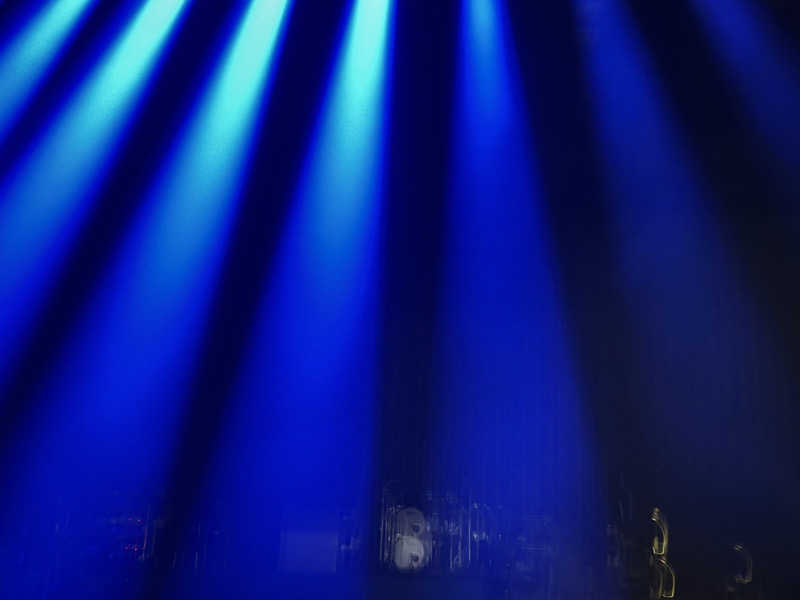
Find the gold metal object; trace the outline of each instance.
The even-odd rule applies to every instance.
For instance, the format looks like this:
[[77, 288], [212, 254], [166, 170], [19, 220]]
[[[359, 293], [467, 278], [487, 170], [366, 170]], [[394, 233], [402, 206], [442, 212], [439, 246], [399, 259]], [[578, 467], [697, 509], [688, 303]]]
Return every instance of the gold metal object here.
[[667, 556], [669, 545], [669, 528], [665, 517], [662, 511], [657, 507], [651, 512], [651, 521], [658, 527], [658, 532], [654, 537], [651, 547], [650, 566], [654, 571], [656, 583], [651, 579], [650, 592], [650, 600], [673, 599], [676, 594], [676, 578], [674, 570], [667, 560]]
[[669, 531], [665, 516], [664, 516], [662, 511], [657, 507], [653, 509], [651, 516], [651, 520], [658, 527], [659, 533], [654, 537], [652, 545], [652, 553], [657, 556], [666, 556], [668, 551], [669, 535]]

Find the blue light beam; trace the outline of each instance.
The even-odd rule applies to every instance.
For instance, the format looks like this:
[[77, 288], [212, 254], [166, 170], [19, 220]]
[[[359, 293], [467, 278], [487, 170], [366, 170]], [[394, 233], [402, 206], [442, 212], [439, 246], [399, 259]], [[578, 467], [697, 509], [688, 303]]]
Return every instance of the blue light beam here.
[[449, 432], [435, 436], [436, 476], [445, 490], [469, 491], [475, 501], [495, 503], [552, 514], [558, 506], [574, 508], [579, 482], [578, 465], [586, 444], [557, 283], [553, 270], [550, 239], [542, 210], [543, 203], [516, 60], [510, 41], [510, 27], [503, 3], [492, 0], [467, 0], [462, 5], [461, 48], [455, 119], [444, 277], [439, 313], [440, 335], [437, 352], [441, 359], [441, 426]]
[[709, 213], [709, 193], [695, 166], [677, 119], [664, 99], [666, 95], [649, 59], [646, 48], [623, 1], [607, 0], [601, 4], [575, 0], [576, 9], [587, 21], [591, 35], [585, 51], [595, 113], [615, 229], [611, 237], [616, 243], [616, 257], [632, 321], [638, 325], [636, 363], [643, 397], [635, 402], [642, 432], [647, 431], [647, 448], [634, 449], [637, 454], [655, 449], [669, 457], [674, 470], [703, 490], [710, 484], [707, 473], [716, 473], [715, 486], [724, 480], [729, 495], [735, 493], [742, 476], [741, 466], [757, 443], [751, 416], [724, 417], [732, 398], [757, 391], [746, 391], [729, 373], [751, 372], [752, 348], [758, 347], [760, 326], [757, 312], [748, 291], [739, 279], [713, 215]]
[[769, 23], [768, 19], [755, 3], [738, 0], [692, 0], [695, 11], [700, 17], [719, 56], [727, 67], [761, 131], [781, 159], [788, 161], [795, 171], [800, 164], [800, 83], [797, 69], [798, 57], [780, 31]]
[[[170, 451], [181, 410], [184, 383], [190, 376], [219, 269], [242, 178], [247, 164], [261, 108], [269, 92], [269, 82], [291, 4], [290, 0], [252, 0], [244, 11], [234, 36], [226, 49], [146, 200], [109, 274], [86, 311], [71, 344], [64, 351], [48, 391], [66, 411], [56, 422], [83, 431], [83, 439], [90, 439], [83, 462], [114, 470], [124, 469], [130, 478], [142, 477], [138, 484], [158, 481]], [[129, 450], [131, 438], [136, 439], [135, 450]]]
[[99, 184], [132, 117], [139, 98], [174, 27], [190, 0], [147, 0], [110, 51], [69, 100], [31, 151], [0, 186], [0, 272], [0, 297], [5, 298], [0, 308], [0, 328], [4, 333], [0, 354], [0, 379], [5, 375], [8, 359], [41, 305], [61, 261], [89, 210], [88, 199]]
[[[276, 259], [276, 268], [266, 293], [263, 310], [239, 384], [241, 419], [233, 425], [237, 432], [231, 436], [231, 448], [238, 464], [252, 465], [255, 481], [264, 482], [261, 492], [300, 505], [310, 497], [314, 503], [334, 503], [344, 497], [363, 502], [369, 469], [375, 375], [374, 353], [377, 324], [377, 287], [386, 76], [392, 16], [392, 0], [356, 0], [315, 132]], [[237, 489], [238, 501], [258, 491]]]
[[314, 261], [320, 261], [325, 268], [315, 271], [315, 276], [334, 275], [346, 286], [347, 280], [342, 270], [345, 257], [363, 255], [356, 244], [369, 240], [378, 207], [375, 198], [380, 180], [378, 172], [381, 163], [382, 109], [384, 94], [385, 61], [391, 0], [357, 0], [342, 56], [340, 58], [330, 94], [326, 101], [324, 116], [318, 125], [313, 153], [305, 167], [292, 228], [303, 225], [318, 243], [305, 246], [304, 253], [312, 252]]
[[[721, 242], [710, 222], [700, 178], [691, 163], [675, 117], [664, 100], [666, 95], [649, 60], [648, 53], [627, 10], [616, 0], [607, 0], [600, 4], [574, 0], [576, 8], [585, 19], [592, 36], [586, 47], [586, 60], [597, 126], [617, 223], [618, 259], [632, 289], [644, 289], [643, 284], [658, 273], [662, 278], [679, 280], [688, 264], [700, 265], [695, 259], [720, 250]], [[652, 323], [664, 322], [653, 315]], [[698, 230], [706, 231], [707, 235], [697, 235]]]
[[14, 38], [0, 50], [0, 82], [2, 82], [2, 100], [0, 104], [0, 143], [25, 105], [45, 76], [83, 17], [95, 0], [59, 0], [55, 2], [44, 2], [41, 8]]

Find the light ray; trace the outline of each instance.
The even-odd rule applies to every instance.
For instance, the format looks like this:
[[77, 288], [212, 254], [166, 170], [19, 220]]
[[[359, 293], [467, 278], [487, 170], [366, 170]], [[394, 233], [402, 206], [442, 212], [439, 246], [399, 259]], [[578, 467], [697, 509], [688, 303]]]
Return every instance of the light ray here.
[[[66, 348], [48, 390], [67, 410], [59, 421], [91, 433], [92, 446], [105, 448], [101, 462], [115, 468], [126, 465], [129, 479], [139, 475], [151, 483], [159, 480], [153, 474], [169, 464], [160, 458], [168, 454], [181, 409], [184, 385], [191, 372], [226, 244], [240, 186], [263, 105], [269, 94], [269, 85], [291, 4], [290, 0], [251, 0], [243, 13], [231, 40], [146, 199], [109, 273], [79, 324], [73, 343]], [[136, 436], [136, 451], [126, 451], [126, 438]]]
[[696, 12], [700, 17], [720, 58], [727, 67], [761, 131], [781, 159], [788, 161], [796, 172], [800, 162], [800, 72], [798, 68], [798, 55], [758, 7], [756, 2], [737, 0], [691, 0]]
[[[392, 17], [392, 0], [356, 0], [312, 141], [277, 256], [274, 274], [267, 287], [263, 311], [238, 388], [243, 415], [233, 428], [231, 447], [237, 463], [259, 483], [248, 489], [234, 489], [239, 502], [252, 495], [264, 495], [295, 510], [309, 503], [336, 511], [340, 501], [351, 507], [364, 501], [370, 465], [377, 308], [377, 281], [385, 100]], [[285, 556], [282, 569], [316, 569], [328, 559], [313, 558], [312, 548], [308, 564], [299, 556]]]
[[446, 246], [445, 274], [439, 314], [441, 370], [439, 426], [451, 433], [440, 435], [442, 446], [433, 452], [438, 461], [436, 476], [444, 491], [471, 495], [473, 501], [514, 508], [517, 515], [535, 513], [553, 515], [557, 510], [574, 510], [579, 483], [578, 462], [585, 451], [585, 439], [554, 267], [527, 115], [508, 20], [503, 3], [490, 0], [465, 0], [463, 7]]
[[[192, 373], [241, 186], [264, 105], [268, 101], [271, 82], [292, 0], [251, 0], [236, 16], [235, 27], [222, 32], [231, 38], [213, 67], [198, 99], [140, 209], [114, 260], [45, 381], [33, 442], [18, 457], [30, 464], [28, 481], [22, 481], [6, 494], [18, 496], [25, 505], [49, 515], [49, 490], [58, 489], [61, 506], [79, 513], [89, 497], [99, 510], [114, 512], [114, 493], [151, 502], [163, 488], [182, 418], [188, 378]], [[80, 569], [95, 570], [85, 557], [75, 557], [65, 551], [61, 567], [66, 572]]]
[[40, 10], [27, 21], [20, 32], [13, 37], [7, 45], [0, 50], [0, 82], [2, 82], [2, 100], [0, 104], [0, 143], [25, 105], [44, 78], [84, 16], [89, 12], [94, 0], [58, 0], [54, 2], [43, 2]]
[[[665, 100], [666, 96], [631, 17], [622, 2], [608, 0], [581, 14], [588, 19], [587, 65], [614, 224], [615, 252], [625, 296], [638, 331], [634, 370], [640, 380], [641, 398], [635, 400], [648, 447], [633, 449], [630, 460], [646, 460], [644, 452], [657, 450], [685, 480], [707, 486], [703, 473], [710, 469], [724, 475], [731, 494], [742, 476], [738, 465], [747, 460], [744, 439], [758, 434], [751, 429], [748, 416], [729, 420], [723, 428], [720, 419], [730, 398], [750, 393], [733, 383], [729, 374], [749, 369], [750, 348], [757, 346], [758, 319], [752, 300], [739, 278], [710, 209], [710, 194], [697, 170], [678, 122]], [[588, 6], [577, 0], [576, 9]]]
[[31, 151], [0, 185], [0, 270], [0, 296], [7, 300], [0, 307], [0, 327], [4, 332], [0, 353], [0, 380], [4, 374], [9, 357], [37, 312], [70, 245], [90, 209], [89, 197], [103, 179], [104, 171], [110, 164], [126, 128], [130, 123], [139, 99], [176, 25], [190, 0], [146, 0], [120, 37], [58, 113]]

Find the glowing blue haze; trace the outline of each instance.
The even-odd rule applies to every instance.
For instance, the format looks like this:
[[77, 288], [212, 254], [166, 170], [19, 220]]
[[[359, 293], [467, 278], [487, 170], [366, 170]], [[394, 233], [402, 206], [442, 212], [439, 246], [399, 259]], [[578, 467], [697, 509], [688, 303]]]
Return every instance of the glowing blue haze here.
[[77, 26], [95, 0], [58, 0], [43, 3], [42, 7], [10, 42], [0, 50], [0, 82], [2, 82], [2, 100], [0, 100], [0, 142], [2, 140], [25, 104], [42, 80]]
[[0, 376], [11, 351], [40, 306], [55, 273], [90, 207], [89, 198], [99, 184], [134, 113], [136, 105], [176, 23], [188, 4], [188, 0], [147, 0], [101, 62], [68, 100], [30, 152], [0, 185], [0, 196], [4, 199], [0, 208], [0, 296], [7, 300], [0, 307], [0, 330], [4, 331], [3, 344], [0, 348]]
[[[270, 494], [291, 499], [314, 498], [315, 502], [330, 502], [341, 494], [362, 501], [369, 464], [375, 374], [374, 353], [377, 312], [377, 286], [386, 75], [390, 41], [392, 2], [388, 0], [356, 0], [353, 7], [342, 50], [339, 55], [280, 246], [272, 281], [268, 285], [263, 313], [241, 380], [242, 420], [232, 442], [233, 452], [253, 451], [253, 456], [237, 456], [237, 463], [253, 464], [256, 478], [271, 490]], [[263, 432], [270, 427], [272, 433], [265, 438]], [[244, 497], [251, 492], [238, 490]]]
[[633, 322], [637, 325], [639, 348], [635, 367], [647, 381], [647, 397], [635, 400], [642, 430], [648, 431], [648, 440], [669, 457], [675, 471], [703, 486], [708, 473], [733, 468], [732, 475], [724, 478], [736, 490], [739, 460], [732, 457], [744, 455], [741, 433], [752, 431], [746, 423], [733, 429], [734, 419], [725, 417], [725, 425], [740, 435], [726, 440], [720, 413], [728, 408], [710, 404], [706, 399], [720, 397], [720, 390], [737, 393], [731, 374], [750, 368], [748, 357], [756, 345], [753, 334], [758, 328], [751, 300], [737, 277], [712, 215], [708, 211], [708, 193], [695, 168], [675, 117], [670, 110], [643, 43], [623, 2], [608, 0], [591, 17], [592, 42], [587, 42], [586, 56], [598, 131], [615, 221], [616, 259]]
[[[180, 416], [186, 380], [190, 376], [220, 265], [250, 149], [291, 4], [289, 0], [252, 0], [244, 11], [230, 43], [144, 203], [110, 273], [84, 315], [72, 343], [65, 350], [47, 392], [66, 408], [57, 421], [65, 439], [76, 436], [63, 433], [83, 430], [82, 438], [89, 440], [83, 461], [99, 470], [124, 468], [129, 481], [156, 484], [169, 452]], [[130, 448], [131, 439], [136, 439], [135, 449]]]
[[197, 297], [198, 286], [186, 285], [195, 278], [216, 273], [214, 266], [220, 257], [220, 248], [235, 208], [234, 201], [242, 181], [259, 115], [290, 5], [289, 0], [252, 0], [243, 16], [237, 32], [209, 86], [190, 118], [147, 203], [148, 211], [137, 224], [135, 235], [142, 238], [137, 244], [149, 249], [144, 253], [149, 257], [150, 287], [159, 291], [164, 299]]
[[796, 68], [798, 57], [788, 42], [777, 28], [771, 25], [756, 1], [728, 0], [692, 0], [695, 10], [702, 20], [719, 55], [727, 66], [762, 132], [771, 143], [781, 159], [789, 161], [795, 171], [800, 164], [800, 80]]
[[[685, 264], [695, 256], [702, 256], [715, 247], [719, 250], [719, 240], [712, 228], [707, 231], [708, 235], [696, 235], [709, 225], [698, 175], [693, 169], [676, 119], [664, 101], [666, 96], [648, 60], [647, 52], [626, 9], [617, 0], [608, 0], [592, 13], [590, 28], [593, 34], [593, 40], [587, 43], [587, 62], [603, 156], [609, 173], [608, 182], [615, 202], [614, 211], [617, 221], [618, 258], [633, 290], [654, 276], [656, 267], [661, 277], [676, 278], [684, 274]], [[652, 322], [671, 327], [661, 319], [653, 318]], [[582, 0], [574, 0], [579, 7]]]
[[377, 172], [381, 163], [382, 108], [384, 93], [385, 62], [390, 6], [390, 0], [358, 0], [343, 50], [324, 109], [324, 114], [318, 126], [312, 154], [305, 167], [293, 227], [303, 225], [318, 243], [297, 250], [314, 253], [314, 260], [330, 262], [330, 266], [314, 273], [317, 277], [328, 273], [341, 273], [345, 257], [363, 255], [356, 245], [369, 240], [379, 205], [375, 200], [379, 178]]
[[[508, 19], [503, 3], [492, 0], [466, 0], [464, 4], [455, 118], [444, 283], [439, 315], [440, 329], [442, 424], [449, 432], [438, 437], [436, 475], [445, 489], [469, 490], [477, 500], [512, 505], [526, 503], [528, 509], [549, 512], [560, 506], [567, 506], [576, 498], [578, 457], [584, 453], [585, 438], [553, 266], [532, 144]], [[556, 431], [561, 439], [561, 447], [554, 447]]]

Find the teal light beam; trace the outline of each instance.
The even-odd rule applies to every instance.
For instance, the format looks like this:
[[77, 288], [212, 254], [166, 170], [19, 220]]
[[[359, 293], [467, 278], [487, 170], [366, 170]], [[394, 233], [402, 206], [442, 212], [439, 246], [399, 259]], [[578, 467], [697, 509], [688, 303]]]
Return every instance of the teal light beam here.
[[0, 273], [0, 297], [7, 299], [0, 307], [0, 328], [5, 334], [0, 350], [0, 378], [12, 350], [36, 313], [69, 246], [89, 210], [88, 198], [102, 179], [104, 169], [110, 164], [120, 140], [134, 113], [137, 103], [174, 27], [190, 0], [147, 0], [101, 62], [82, 83], [31, 150], [0, 185]]
[[[238, 462], [252, 463], [258, 481], [271, 469], [279, 471], [273, 481], [263, 481], [288, 498], [300, 498], [313, 485], [315, 502], [332, 503], [343, 494], [355, 502], [363, 500], [372, 430], [374, 380], [380, 236], [387, 72], [387, 58], [390, 53], [393, 7], [391, 0], [355, 0], [352, 5], [349, 21], [317, 122], [276, 257], [276, 267], [266, 287], [263, 306], [238, 387], [242, 417], [231, 443]], [[260, 431], [279, 422], [275, 435], [265, 440]], [[292, 466], [281, 466], [279, 457], [293, 455]]]
[[44, 2], [41, 8], [0, 51], [0, 80], [2, 88], [0, 104], [0, 143], [25, 105], [45, 76], [74, 31], [95, 0], [58, 0], [54, 2]]
[[[111, 469], [125, 463], [128, 472], [150, 482], [157, 480], [156, 471], [167, 463], [159, 458], [169, 452], [176, 421], [181, 414], [183, 385], [191, 370], [220, 266], [242, 176], [246, 168], [261, 109], [269, 93], [269, 85], [291, 5], [291, 0], [252, 0], [244, 10], [230, 40], [148, 194], [107, 275], [86, 310], [60, 360], [48, 392], [68, 409], [57, 421], [87, 430], [106, 456], [115, 456]], [[160, 431], [159, 435], [141, 437], [135, 453], [118, 445], [118, 440], [127, 440], [138, 431]]]

